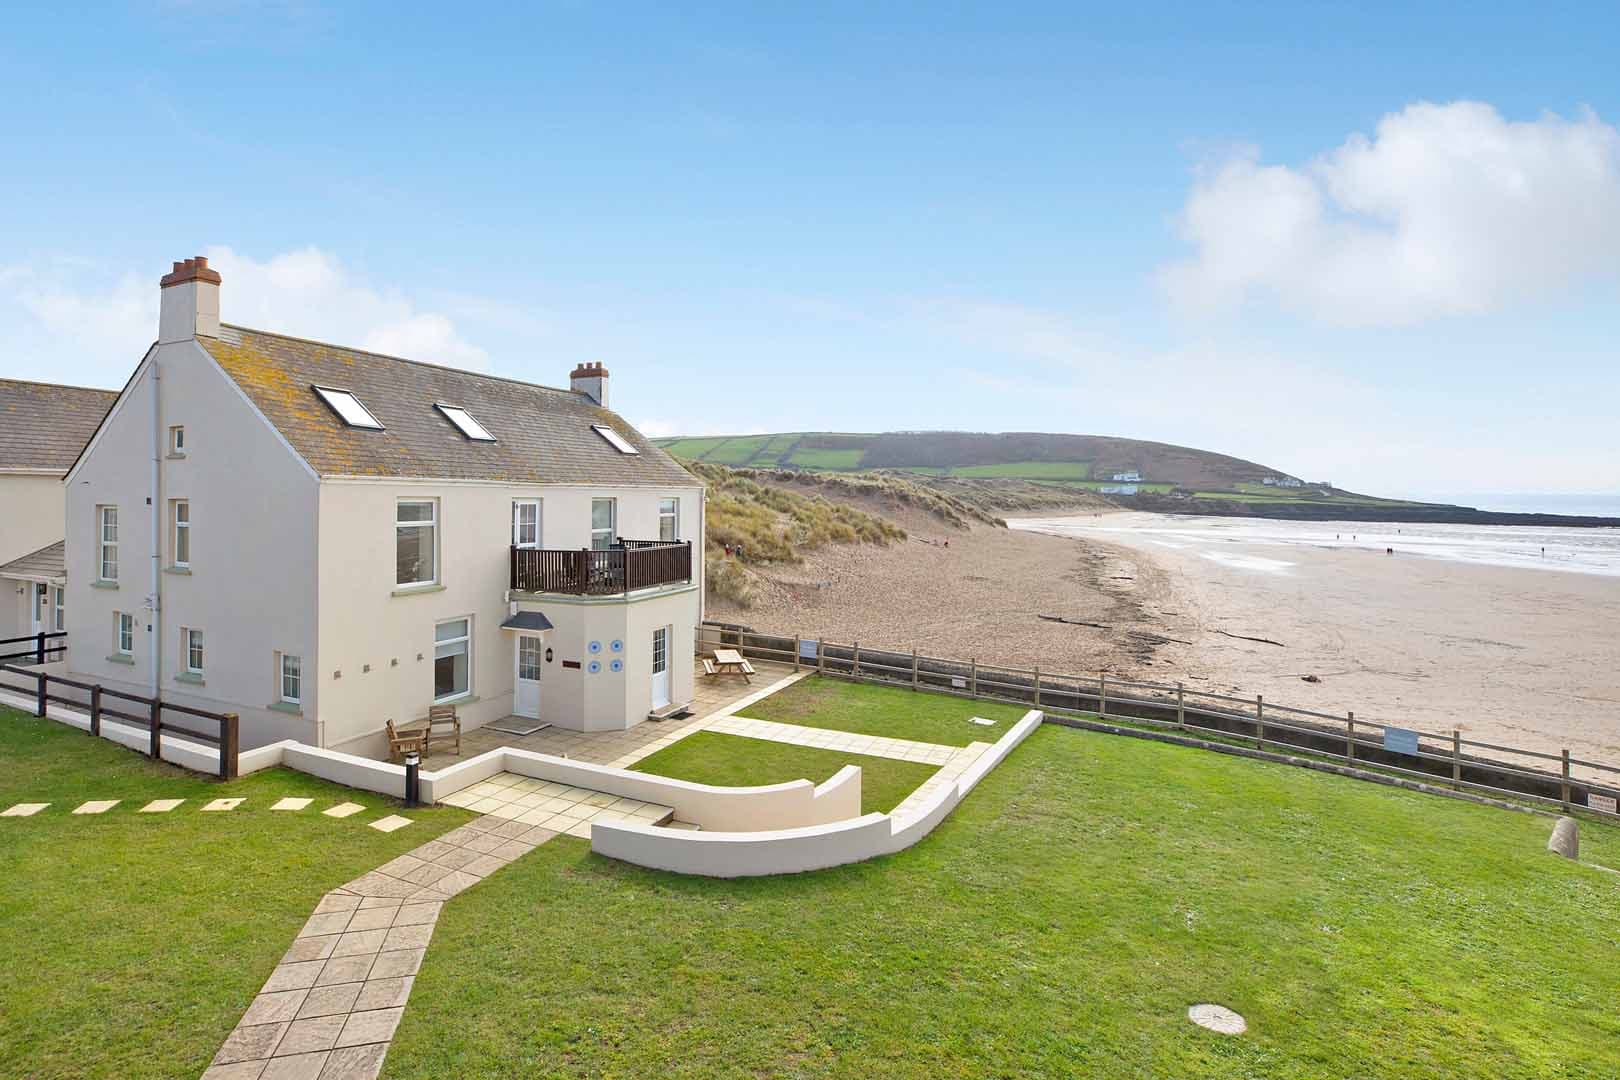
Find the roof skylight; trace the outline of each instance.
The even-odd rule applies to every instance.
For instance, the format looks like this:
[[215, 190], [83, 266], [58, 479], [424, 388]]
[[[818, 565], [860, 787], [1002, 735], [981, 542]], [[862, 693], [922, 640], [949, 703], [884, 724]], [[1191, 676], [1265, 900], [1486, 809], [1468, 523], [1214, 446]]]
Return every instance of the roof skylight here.
[[442, 413], [469, 439], [474, 441], [495, 442], [495, 437], [464, 408], [437, 402], [435, 407]]
[[593, 430], [597, 433], [622, 454], [634, 455], [639, 454], [638, 450], [613, 429], [605, 425], [591, 425]]
[[312, 388], [321, 398], [348, 426], [373, 430], [383, 430], [383, 426], [352, 392], [342, 389], [316, 385]]

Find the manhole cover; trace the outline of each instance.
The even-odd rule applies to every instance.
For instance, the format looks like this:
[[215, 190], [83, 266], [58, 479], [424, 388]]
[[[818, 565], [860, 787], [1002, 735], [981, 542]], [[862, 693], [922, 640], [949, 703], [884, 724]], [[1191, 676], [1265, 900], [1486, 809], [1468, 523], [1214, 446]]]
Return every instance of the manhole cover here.
[[1223, 1006], [1208, 1003], [1191, 1006], [1188, 1011], [1188, 1018], [1197, 1025], [1222, 1034], [1233, 1035], [1243, 1034], [1246, 1030], [1246, 1022], [1241, 1015]]

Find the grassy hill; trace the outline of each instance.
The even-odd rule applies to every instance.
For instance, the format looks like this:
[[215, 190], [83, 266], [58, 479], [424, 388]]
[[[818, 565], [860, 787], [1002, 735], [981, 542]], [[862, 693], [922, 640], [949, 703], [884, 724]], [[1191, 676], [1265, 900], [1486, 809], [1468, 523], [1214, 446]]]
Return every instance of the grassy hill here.
[[1104, 436], [1032, 433], [896, 432], [880, 434], [838, 433], [785, 433], [739, 436], [678, 437], [656, 440], [675, 456], [693, 462], [754, 470], [824, 474], [875, 473], [906, 476], [960, 500], [990, 509], [1015, 510], [1059, 503], [1067, 496], [1079, 504], [1103, 497], [1124, 506], [1194, 512], [1288, 516], [1342, 516], [1347, 512], [1407, 510], [1431, 505], [1376, 498], [1338, 489], [1328, 482], [1308, 482], [1266, 465], [1218, 453], [1164, 443]]

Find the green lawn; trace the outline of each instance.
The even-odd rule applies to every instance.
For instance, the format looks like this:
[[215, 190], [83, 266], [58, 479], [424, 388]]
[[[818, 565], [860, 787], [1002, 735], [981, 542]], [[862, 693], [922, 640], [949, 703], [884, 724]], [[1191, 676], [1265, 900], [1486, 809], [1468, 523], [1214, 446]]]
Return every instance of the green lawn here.
[[[1608, 1077], [1620, 1073], [1620, 1025], [1614, 957], [1620, 934], [1620, 878], [1545, 853], [1551, 820], [1185, 748], [1049, 727], [1032, 735], [924, 842], [893, 857], [822, 872], [764, 879], [705, 880], [647, 871], [590, 855], [584, 842], [555, 839], [446, 907], [385, 1069], [389, 1078], [563, 1076], [944, 1078], [1033, 1077], [1309, 1078]], [[1230, 1039], [1191, 1027], [1185, 1009], [1207, 1000], [1245, 1014], [1250, 1033]]]
[[633, 765], [636, 771], [718, 786], [761, 786], [805, 779], [820, 784], [847, 764], [862, 767], [862, 813], [885, 813], [893, 809], [936, 771], [936, 766], [700, 730]]
[[[1017, 706], [980, 700], [962, 699], [906, 689], [845, 682], [831, 677], [811, 676], [741, 710], [749, 718], [962, 747], [976, 741], [993, 742], [1029, 710]], [[975, 725], [968, 721], [974, 717], [994, 720], [994, 726]]]
[[[201, 1075], [323, 893], [471, 818], [456, 808], [411, 810], [412, 825], [386, 836], [364, 824], [398, 808], [395, 800], [330, 784], [289, 770], [274, 769], [229, 783], [213, 782], [56, 723], [0, 707], [0, 809], [18, 802], [50, 802], [49, 808], [30, 818], [0, 818], [0, 953], [7, 971], [0, 981], [0, 1074], [33, 1079], [99, 1077], [163, 1080]], [[122, 803], [100, 816], [72, 816], [70, 810], [90, 798], [121, 799]], [[317, 812], [340, 801], [360, 802], [369, 811], [340, 821]], [[271, 802], [291, 794], [318, 800], [303, 812], [269, 812]], [[243, 796], [248, 803], [229, 813], [200, 813], [203, 800]], [[147, 800], [169, 797], [189, 800], [168, 814], [137, 814]]]

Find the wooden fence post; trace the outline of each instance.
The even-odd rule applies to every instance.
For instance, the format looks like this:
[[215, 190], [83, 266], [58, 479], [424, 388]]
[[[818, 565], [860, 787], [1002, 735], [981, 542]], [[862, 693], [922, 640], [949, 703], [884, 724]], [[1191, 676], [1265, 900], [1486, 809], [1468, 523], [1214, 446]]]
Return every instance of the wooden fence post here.
[[1562, 752], [1561, 801], [1565, 812], [1570, 811], [1570, 781], [1571, 777], [1570, 752], [1566, 747]]
[[974, 699], [978, 698], [977, 685], [977, 671], [976, 658], [970, 658], [970, 672], [969, 681], [970, 697]]
[[1265, 730], [1263, 706], [1263, 695], [1256, 695], [1256, 748], [1263, 748], [1265, 740]]
[[1099, 675], [1099, 716], [1105, 718], [1107, 713], [1107, 685], [1106, 672]]
[[800, 671], [801, 663], [801, 638], [795, 634], [793, 649], [793, 662], [795, 674]]
[[45, 656], [45, 640], [46, 636], [44, 631], [40, 631], [37, 636], [36, 645], [36, 660], [39, 665], [44, 665], [46, 661]]
[[1034, 704], [1038, 709], [1041, 704], [1041, 686], [1040, 671], [1038, 665], [1033, 668], [1033, 684]]
[[156, 760], [161, 760], [161, 703], [160, 698], [154, 697], [150, 705], [150, 727], [149, 744], [150, 756]]
[[911, 674], [912, 688], [915, 692], [919, 687], [919, 663], [917, 650], [914, 645], [912, 652], [911, 667]]
[[1452, 778], [1454, 790], [1460, 790], [1460, 767], [1461, 763], [1460, 740], [1460, 732], [1457, 728], [1453, 732]]
[[220, 778], [226, 780], [235, 779], [238, 775], [239, 747], [239, 716], [235, 713], [224, 713], [221, 721], [220, 764]]
[[1185, 716], [1184, 693], [1184, 684], [1178, 681], [1177, 686], [1177, 719], [1178, 727], [1185, 732], [1187, 726]]
[[1346, 756], [1348, 761], [1353, 763], [1355, 759], [1355, 713], [1351, 710], [1347, 715], [1347, 743]]
[[90, 733], [94, 736], [100, 736], [101, 716], [101, 687], [98, 683], [91, 687], [90, 694]]
[[860, 651], [859, 642], [855, 641], [852, 645], [852, 677], [858, 680], [860, 675]]
[[820, 675], [825, 672], [826, 637], [824, 633], [818, 637], [817, 648], [817, 671]]
[[36, 705], [36, 717], [43, 718], [47, 715], [47, 682], [48, 676], [43, 672], [38, 672], [36, 676], [37, 680]]

